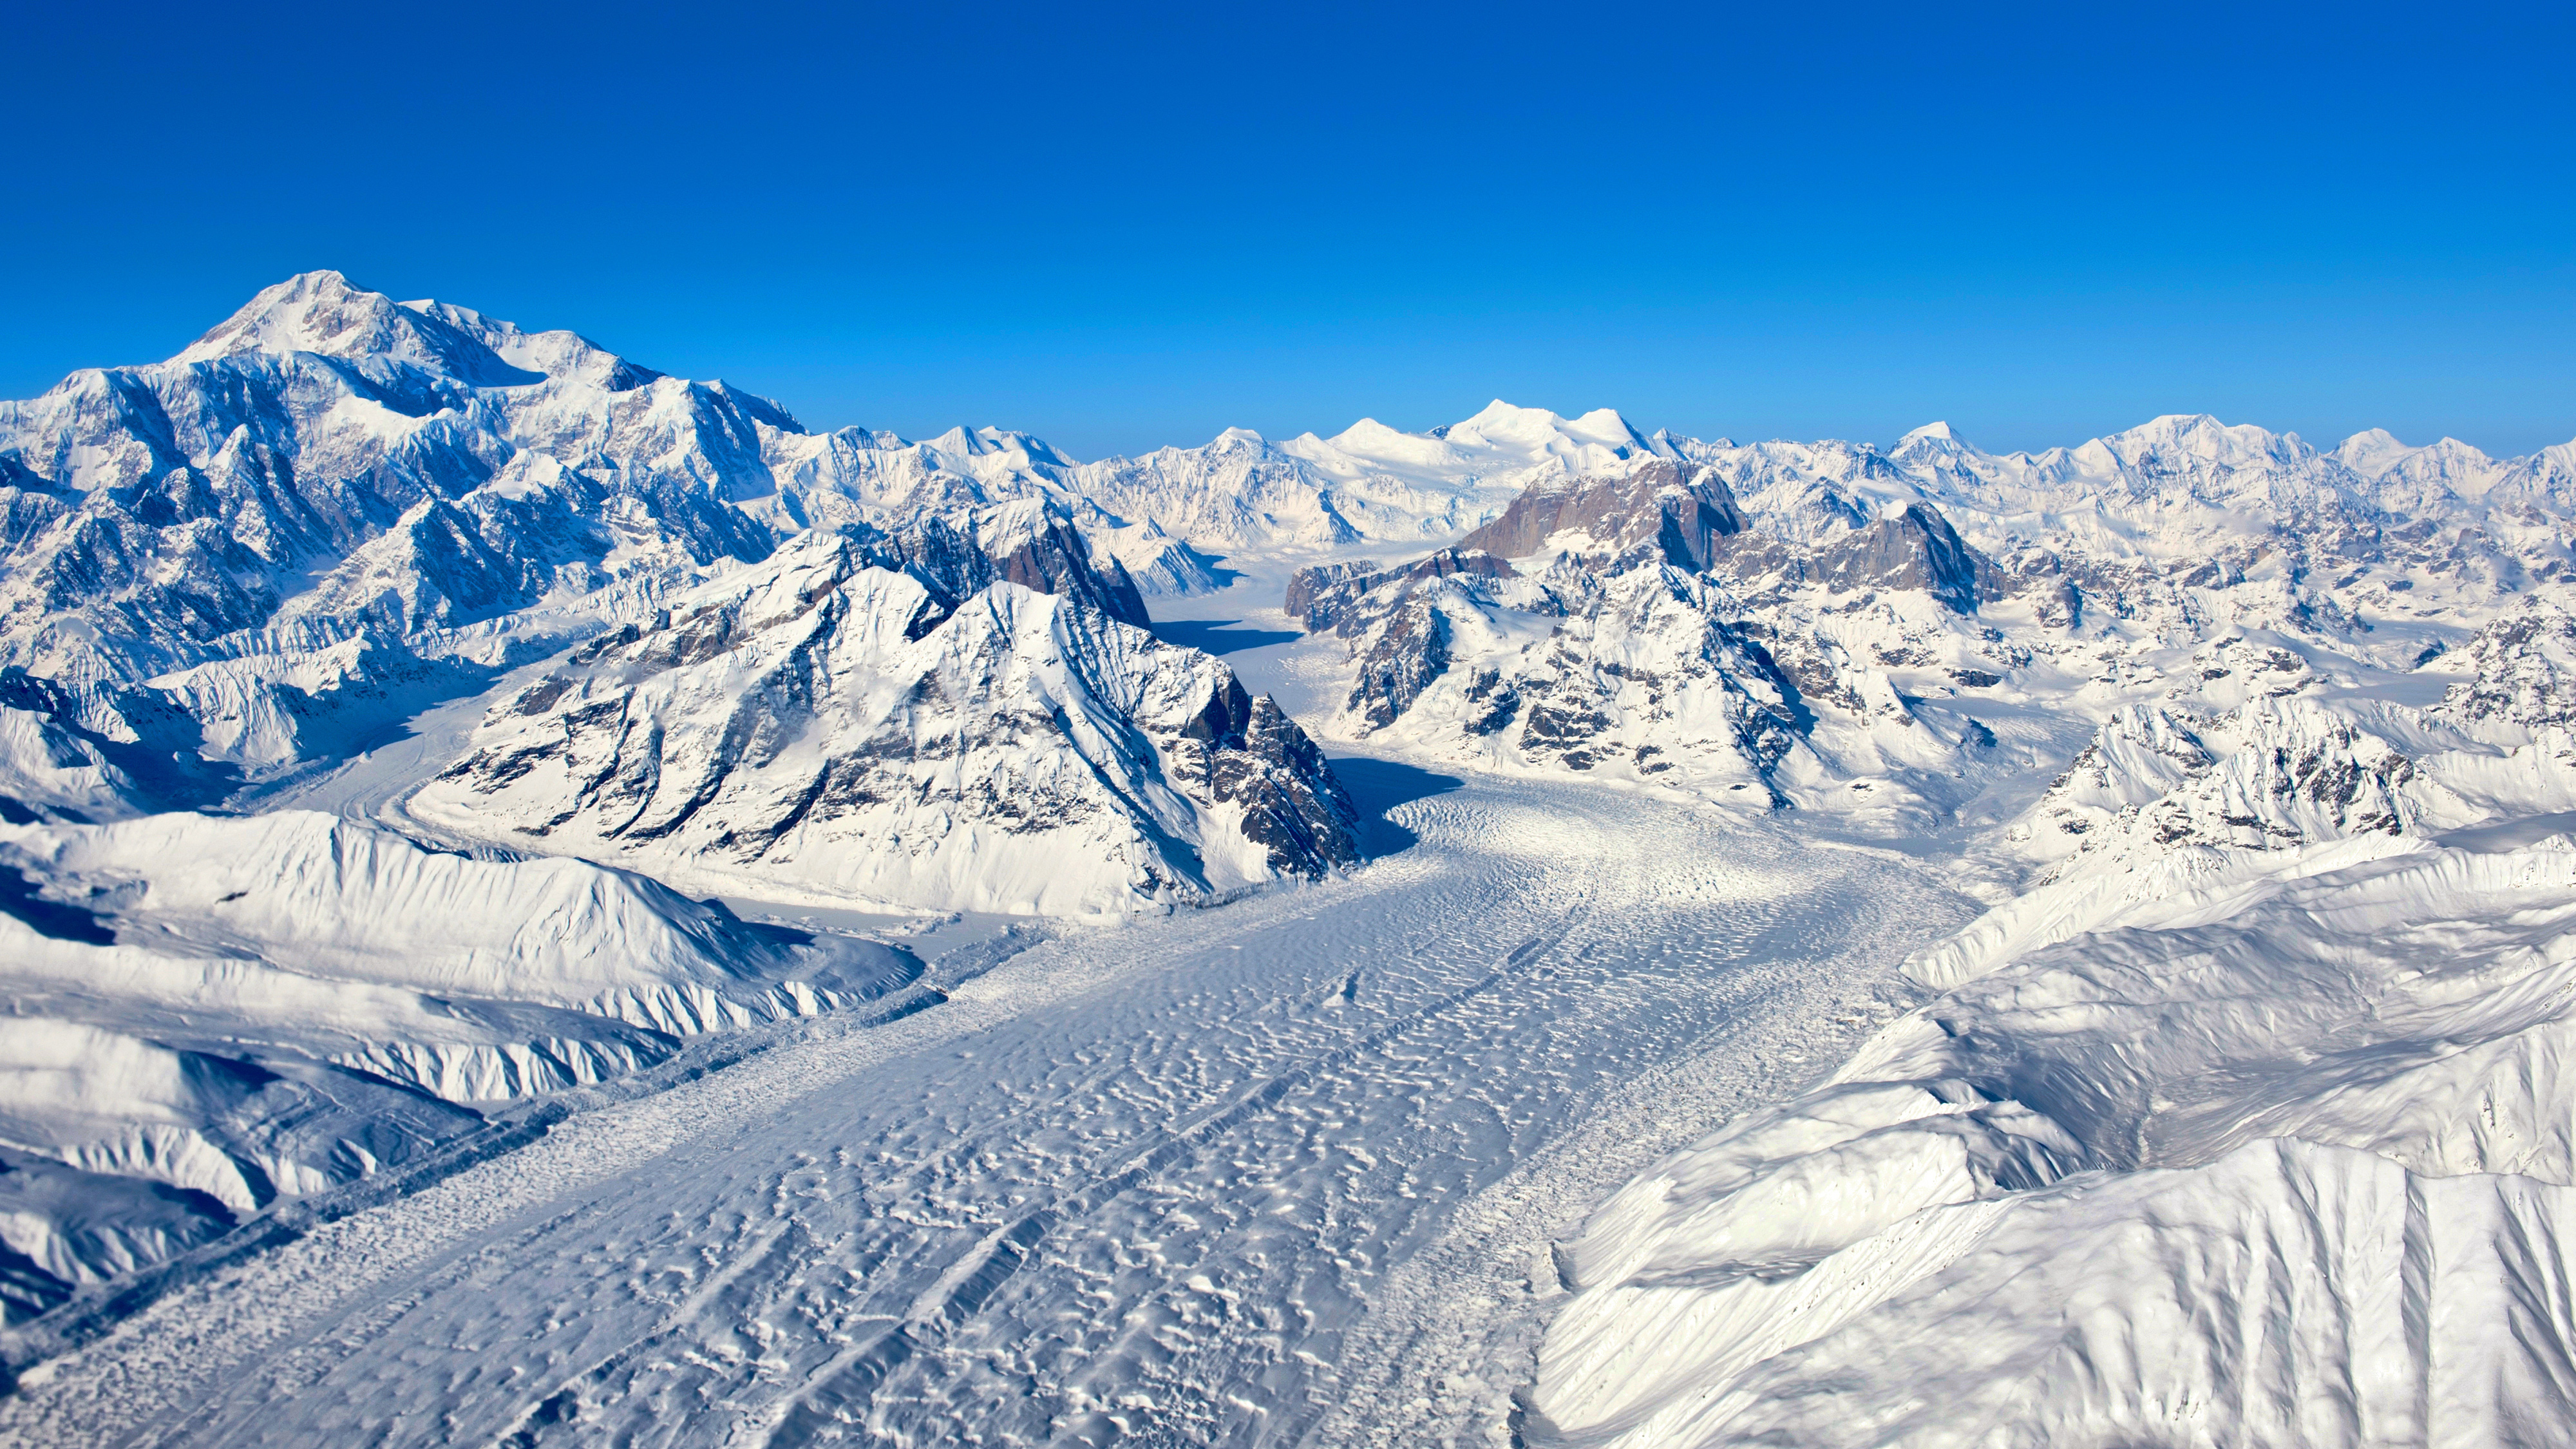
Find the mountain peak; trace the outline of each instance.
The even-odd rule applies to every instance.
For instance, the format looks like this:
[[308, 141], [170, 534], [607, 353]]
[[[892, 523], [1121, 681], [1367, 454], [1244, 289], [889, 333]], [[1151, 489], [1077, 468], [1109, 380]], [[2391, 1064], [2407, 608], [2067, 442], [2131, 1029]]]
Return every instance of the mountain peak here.
[[2088, 442], [2077, 453], [2097, 447], [2132, 462], [2149, 455], [2169, 452], [2235, 468], [2290, 462], [2314, 453], [2294, 432], [2275, 433], [2254, 424], [2228, 425], [2208, 413], [2161, 415], [2138, 427]]
[[1406, 434], [1372, 417], [1363, 417], [1340, 433], [1325, 441], [1330, 445], [1349, 451], [1363, 451], [1380, 448], [1409, 439], [1420, 440], [1418, 435]]
[[407, 308], [387, 295], [357, 287], [336, 270], [319, 270], [298, 274], [259, 292], [233, 315], [169, 360], [174, 364], [207, 363], [247, 353], [283, 355], [307, 353], [358, 362], [381, 361], [403, 364], [477, 386], [510, 386], [540, 381], [543, 375], [512, 366], [482, 340], [444, 318]]
[[1564, 430], [1580, 439], [1616, 449], [1643, 449], [1649, 446], [1648, 439], [1631, 424], [1615, 408], [1603, 407], [1591, 411], [1569, 421]]
[[1648, 442], [1614, 408], [1599, 408], [1571, 420], [1548, 409], [1517, 406], [1496, 398], [1473, 416], [1432, 433], [1454, 443], [1479, 442], [1525, 448], [1555, 443], [1590, 444], [1615, 450], [1647, 448]]
[[648, 385], [665, 375], [635, 364], [566, 329], [530, 333], [508, 321], [489, 317], [475, 310], [429, 299], [398, 302], [400, 308], [456, 329], [514, 367], [552, 377], [589, 383], [613, 392]]

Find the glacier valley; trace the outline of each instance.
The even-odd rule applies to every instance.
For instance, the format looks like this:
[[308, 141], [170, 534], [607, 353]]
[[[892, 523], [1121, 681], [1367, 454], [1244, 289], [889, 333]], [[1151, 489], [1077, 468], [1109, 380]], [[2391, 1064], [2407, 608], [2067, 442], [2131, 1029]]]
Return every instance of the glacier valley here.
[[2189, 416], [2042, 453], [1989, 454], [1936, 423], [1891, 444], [1709, 440], [1497, 403], [1449, 427], [1214, 441], [1087, 463], [1017, 432], [811, 431], [773, 402], [440, 302], [399, 302], [325, 271], [279, 283], [167, 363], [84, 371], [0, 416], [0, 1438], [21, 1443], [1197, 1444], [1421, 1446], [2559, 1444], [2575, 1411], [2576, 963], [2576, 443], [2515, 460], [2368, 432], [2335, 445]]

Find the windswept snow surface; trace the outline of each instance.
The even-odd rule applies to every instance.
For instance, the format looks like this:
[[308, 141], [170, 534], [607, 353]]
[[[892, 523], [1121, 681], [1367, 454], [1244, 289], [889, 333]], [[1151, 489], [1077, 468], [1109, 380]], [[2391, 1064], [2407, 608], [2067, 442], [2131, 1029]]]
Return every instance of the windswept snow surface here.
[[779, 1026], [771, 1049], [689, 1086], [575, 1116], [529, 1146], [186, 1286], [81, 1350], [30, 1370], [0, 1410], [0, 1434], [35, 1443], [1092, 1443], [1439, 1444], [1499, 1435], [1554, 1289], [1548, 1242], [1616, 1183], [1726, 1114], [1796, 1087], [1890, 1015], [1891, 965], [1973, 909], [1897, 856], [1816, 845], [1755, 816], [1740, 822], [1578, 783], [1460, 781], [1364, 759], [1343, 773], [1388, 811], [1375, 862], [1351, 875], [1227, 906], [1063, 936], [960, 983], [934, 1008], [873, 1028], [846, 1014]]

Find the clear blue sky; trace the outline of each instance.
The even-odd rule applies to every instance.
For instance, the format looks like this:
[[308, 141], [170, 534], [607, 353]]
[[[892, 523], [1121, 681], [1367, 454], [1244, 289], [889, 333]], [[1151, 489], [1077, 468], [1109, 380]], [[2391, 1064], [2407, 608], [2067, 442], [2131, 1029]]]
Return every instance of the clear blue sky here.
[[651, 366], [777, 395], [812, 425], [860, 422], [922, 436], [961, 421], [1027, 428], [1086, 456], [1206, 439], [1225, 425], [1331, 432], [1365, 414], [1411, 429], [1465, 416], [1492, 396], [1710, 435], [1889, 438], [1938, 417], [1992, 448], [2071, 442], [2167, 411], [2208, 411], [2329, 441], [2368, 424], [2513, 453], [2576, 436], [2576, 6], [1516, 6], [806, 6], [743, 14], [705, 6], [145, 4], [18, 6], [8, 24], [9, 225], [0, 228], [0, 396], [30, 396], [76, 366], [163, 358], [271, 280], [323, 266], [400, 297], [439, 296], [534, 326], [569, 326]]

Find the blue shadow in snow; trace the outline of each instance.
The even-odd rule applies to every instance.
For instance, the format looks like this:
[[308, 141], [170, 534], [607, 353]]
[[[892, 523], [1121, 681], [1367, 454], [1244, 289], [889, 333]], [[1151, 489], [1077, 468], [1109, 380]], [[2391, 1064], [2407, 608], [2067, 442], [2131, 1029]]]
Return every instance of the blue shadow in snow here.
[[1240, 620], [1166, 620], [1153, 623], [1152, 632], [1167, 642], [1198, 649], [1212, 655], [1222, 655], [1243, 650], [1292, 642], [1304, 636], [1290, 631], [1233, 628]]
[[0, 870], [0, 912], [14, 917], [37, 933], [53, 939], [97, 945], [115, 945], [116, 935], [94, 912], [44, 899], [36, 893], [36, 884], [22, 870]]
[[1397, 853], [1418, 843], [1418, 834], [1385, 818], [1387, 813], [1406, 803], [1463, 788], [1461, 779], [1401, 763], [1368, 757], [1342, 757], [1328, 762], [1362, 815], [1362, 851], [1369, 859]]

